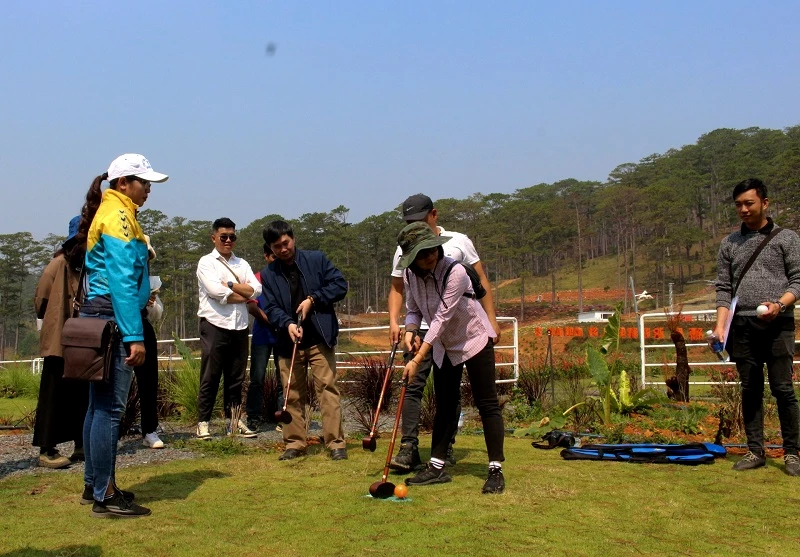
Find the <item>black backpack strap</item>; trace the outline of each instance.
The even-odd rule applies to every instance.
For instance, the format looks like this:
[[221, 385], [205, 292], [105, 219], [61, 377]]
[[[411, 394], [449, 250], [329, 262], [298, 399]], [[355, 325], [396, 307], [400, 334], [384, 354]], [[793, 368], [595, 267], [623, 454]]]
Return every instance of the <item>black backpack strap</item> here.
[[761, 252], [772, 239], [784, 229], [776, 226], [773, 229], [759, 245], [748, 260], [738, 278], [734, 287], [731, 292], [731, 299], [735, 296], [741, 282], [743, 278]]
[[449, 265], [444, 272], [442, 284], [443, 284], [443, 288], [446, 288], [447, 282], [451, 273], [453, 267], [459, 263], [456, 261], [452, 261]]
[[[461, 263], [457, 261], [453, 261], [446, 269], [443, 278], [443, 287], [446, 287], [447, 283], [449, 277], [453, 267]], [[462, 294], [465, 297], [476, 299], [476, 294], [466, 291]], [[472, 287], [472, 278], [467, 271], [468, 278], [470, 278], [470, 284]], [[462, 264], [466, 272], [467, 267]], [[474, 285], [473, 288], [474, 291]]]

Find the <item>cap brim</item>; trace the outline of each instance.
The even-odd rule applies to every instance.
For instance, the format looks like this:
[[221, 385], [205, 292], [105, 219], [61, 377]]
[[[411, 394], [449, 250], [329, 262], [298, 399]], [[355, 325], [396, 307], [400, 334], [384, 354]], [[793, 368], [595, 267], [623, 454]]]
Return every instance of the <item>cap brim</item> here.
[[415, 213], [408, 215], [404, 215], [403, 218], [407, 223], [411, 223], [420, 221], [425, 219], [425, 218], [430, 212], [430, 210], [426, 210], [421, 212]]
[[136, 174], [136, 176], [145, 180], [156, 183], [162, 183], [168, 180], [168, 175], [157, 172], [151, 170], [140, 174]]
[[398, 262], [397, 269], [401, 270], [410, 266], [416, 258], [417, 254], [422, 250], [440, 246], [446, 243], [446, 242], [452, 238], [448, 236], [438, 236], [435, 238], [421, 242], [408, 254], [402, 256]]

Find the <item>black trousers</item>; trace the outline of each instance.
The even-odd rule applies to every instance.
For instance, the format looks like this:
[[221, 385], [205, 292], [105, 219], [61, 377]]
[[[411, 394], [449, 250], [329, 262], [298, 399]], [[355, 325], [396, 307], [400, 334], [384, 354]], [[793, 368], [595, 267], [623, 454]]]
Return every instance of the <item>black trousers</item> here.
[[[419, 441], [419, 428], [423, 397], [428, 378], [433, 367], [432, 352], [428, 352], [418, 367], [418, 371], [407, 387], [402, 411], [401, 444], [410, 445], [417, 449]], [[459, 384], [457, 405], [454, 413], [457, 421], [461, 412], [461, 392]], [[409, 362], [416, 354], [404, 350], [403, 356], [405, 364]], [[423, 341], [427, 330], [419, 329], [419, 336]], [[451, 444], [455, 443], [456, 428], [453, 434]]]
[[797, 454], [800, 441], [800, 410], [792, 381], [792, 366], [795, 336], [793, 319], [780, 318], [768, 323], [753, 317], [736, 317], [732, 325], [730, 354], [736, 364], [741, 383], [743, 416], [748, 449], [762, 455], [764, 451], [763, 411], [764, 375], [763, 367], [766, 363], [769, 388], [776, 400], [785, 454]]
[[220, 377], [223, 378], [223, 394], [225, 417], [231, 417], [231, 407], [241, 405], [242, 386], [246, 371], [249, 346], [248, 329], [238, 330], [228, 330], [214, 326], [205, 319], [200, 320], [201, 376], [198, 404], [199, 421], [210, 421], [216, 399]]
[[441, 369], [434, 365], [434, 384], [436, 400], [436, 413], [432, 437], [431, 457], [444, 460], [449, 445], [457, 429], [458, 417], [456, 410], [460, 400], [460, 386], [463, 367], [466, 367], [475, 404], [479, 411], [483, 427], [489, 461], [504, 462], [504, 426], [497, 395], [494, 349], [491, 339], [487, 339], [487, 344], [483, 350], [463, 364], [453, 365], [445, 354]]
[[144, 363], [134, 368], [140, 402], [141, 422], [141, 431], [143, 436], [156, 431], [158, 424], [157, 398], [158, 392], [158, 356], [157, 337], [151, 323], [143, 317], [144, 345], [146, 350]]
[[83, 424], [89, 401], [89, 386], [87, 382], [63, 380], [64, 360], [57, 356], [46, 356], [44, 359], [38, 399], [32, 444], [43, 449], [54, 449], [58, 444], [74, 440], [76, 448], [83, 447]]

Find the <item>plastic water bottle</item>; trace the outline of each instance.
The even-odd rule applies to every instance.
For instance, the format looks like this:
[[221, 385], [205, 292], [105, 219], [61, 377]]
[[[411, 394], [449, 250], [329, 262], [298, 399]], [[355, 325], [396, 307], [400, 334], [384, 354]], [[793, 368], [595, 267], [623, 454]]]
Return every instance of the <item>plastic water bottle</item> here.
[[714, 334], [712, 330], [708, 330], [706, 333], [708, 343], [711, 349], [717, 356], [721, 361], [725, 361], [725, 356], [723, 355], [724, 345]]
[[463, 410], [462, 410], [459, 417], [458, 424], [458, 428], [459, 430], [463, 427], [464, 423], [464, 418], [465, 416]]

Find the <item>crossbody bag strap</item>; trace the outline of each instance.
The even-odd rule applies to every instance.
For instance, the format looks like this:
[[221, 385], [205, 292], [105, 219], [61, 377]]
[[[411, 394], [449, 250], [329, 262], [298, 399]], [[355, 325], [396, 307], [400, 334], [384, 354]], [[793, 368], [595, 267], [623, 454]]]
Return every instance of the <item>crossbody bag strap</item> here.
[[217, 258], [231, 273], [234, 277], [236, 279], [237, 283], [241, 283], [241, 282], [238, 276], [233, 270], [227, 263], [223, 257], [218, 257], [220, 258]]
[[82, 305], [84, 296], [85, 295], [84, 282], [86, 278], [86, 265], [84, 261], [79, 277], [77, 289], [75, 295], [72, 299], [72, 317], [76, 319], [79, 315], [80, 309]]
[[748, 260], [739, 276], [731, 293], [731, 297], [734, 297], [744, 276], [751, 267], [760, 253], [773, 238], [783, 230], [783, 228], [775, 227], [759, 245]]

